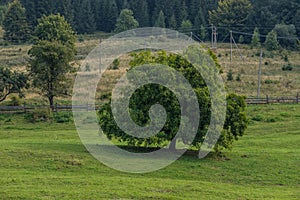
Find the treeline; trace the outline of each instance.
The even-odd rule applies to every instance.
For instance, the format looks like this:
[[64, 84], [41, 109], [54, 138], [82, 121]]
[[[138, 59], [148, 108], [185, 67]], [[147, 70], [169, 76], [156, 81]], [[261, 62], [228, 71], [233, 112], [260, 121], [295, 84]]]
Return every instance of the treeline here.
[[[135, 18], [138, 22], [140, 27], [156, 26], [158, 20], [165, 22], [161, 24], [167, 28], [180, 29], [184, 32], [193, 32], [205, 39], [209, 39], [208, 31], [213, 20], [208, 12], [218, 9], [218, 0], [20, 0], [26, 11], [26, 15], [28, 22], [31, 27], [35, 27], [38, 23], [37, 19], [45, 15], [60, 13], [65, 16], [66, 19], [79, 34], [90, 33], [97, 31], [111, 32], [115, 30], [116, 21], [122, 9], [126, 8], [132, 10]], [[236, 1], [232, 0], [227, 0], [224, 2], [251, 2], [251, 8], [247, 10], [246, 17], [239, 22], [235, 22], [244, 11], [242, 6], [240, 12], [228, 12], [222, 14], [232, 19], [230, 23], [217, 23], [218, 33], [221, 40], [228, 34], [228, 30], [244, 31], [250, 33], [257, 27], [260, 34], [266, 35], [274, 28], [276, 24], [293, 24], [295, 27], [295, 35], [300, 38], [300, 0], [240, 0]], [[2, 19], [5, 8], [11, 0], [2, 0], [0, 10], [0, 20]], [[250, 43], [251, 37], [245, 36], [245, 41]]]

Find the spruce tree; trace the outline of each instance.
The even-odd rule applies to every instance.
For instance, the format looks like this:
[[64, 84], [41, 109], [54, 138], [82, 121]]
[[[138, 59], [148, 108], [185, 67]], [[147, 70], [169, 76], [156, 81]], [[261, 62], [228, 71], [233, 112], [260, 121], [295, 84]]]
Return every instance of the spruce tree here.
[[261, 46], [260, 41], [260, 36], [258, 28], [255, 28], [254, 31], [252, 38], [251, 45], [252, 48], [259, 48]]
[[175, 15], [173, 14], [170, 19], [169, 22], [169, 28], [173, 29], [173, 30], [177, 29], [177, 23]]
[[279, 43], [277, 39], [277, 34], [273, 29], [272, 31], [268, 33], [265, 43], [265, 46], [268, 51], [278, 50], [279, 47]]
[[160, 11], [157, 19], [155, 22], [154, 26], [157, 27], [165, 28], [166, 27], [165, 22], [165, 16], [163, 12], [164, 11]]
[[23, 43], [29, 41], [30, 37], [30, 28], [27, 21], [25, 12], [25, 8], [23, 7], [22, 6], [19, 0], [14, 0], [13, 2], [9, 4], [8, 9], [4, 17], [3, 26], [3, 27], [5, 31], [4, 36], [4, 40], [14, 44], [18, 44]]
[[121, 32], [136, 28], [140, 25], [139, 24], [138, 21], [134, 18], [133, 13], [132, 11], [128, 9], [125, 9], [121, 11], [120, 15], [117, 20], [115, 32]]

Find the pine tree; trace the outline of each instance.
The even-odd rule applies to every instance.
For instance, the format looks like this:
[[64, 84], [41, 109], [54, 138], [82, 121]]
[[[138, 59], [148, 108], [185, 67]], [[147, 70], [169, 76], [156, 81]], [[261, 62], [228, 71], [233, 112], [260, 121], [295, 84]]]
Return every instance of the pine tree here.
[[206, 40], [207, 36], [207, 32], [204, 26], [202, 25], [201, 24], [200, 31], [200, 39], [204, 41]]
[[116, 24], [116, 23], [118, 16], [118, 10], [117, 5], [115, 0], [107, 0], [106, 6], [105, 11], [106, 9], [106, 14], [104, 19], [100, 19], [105, 21], [104, 31], [109, 32], [110, 32], [114, 31]]
[[21, 4], [19, 0], [14, 0], [13, 2], [9, 4], [8, 9], [4, 17], [3, 26], [3, 27], [5, 31], [4, 36], [4, 40], [15, 44], [18, 44], [26, 42], [30, 39], [30, 28], [27, 22], [26, 16], [25, 13], [25, 9]]
[[265, 46], [268, 51], [278, 50], [279, 48], [279, 43], [277, 39], [277, 33], [273, 30], [270, 32], [269, 32], [265, 41]]
[[130, 6], [134, 14], [134, 16], [137, 20], [139, 23], [140, 27], [146, 27], [150, 26], [149, 14], [149, 10], [147, 1], [145, 0], [131, 0], [130, 2]]
[[82, 0], [78, 2], [77, 1], [77, 6], [80, 6], [77, 8], [76, 15], [77, 15], [76, 20], [76, 29], [78, 33], [93, 33], [96, 29], [96, 25], [93, 12], [92, 11], [91, 3], [90, 1]]
[[190, 32], [191, 28], [193, 27], [192, 23], [188, 20], [184, 20], [181, 24], [180, 29], [182, 32]]
[[117, 20], [115, 32], [121, 32], [136, 28], [140, 25], [139, 24], [138, 21], [134, 18], [133, 13], [132, 11], [128, 9], [125, 9], [121, 11], [120, 15]]
[[261, 46], [260, 41], [260, 36], [258, 28], [255, 28], [254, 31], [252, 38], [251, 45], [252, 48], [259, 48]]
[[163, 12], [164, 11], [160, 11], [157, 19], [155, 22], [154, 26], [157, 27], [165, 28], [166, 27], [165, 22], [165, 16]]
[[177, 28], [177, 23], [175, 15], [173, 14], [170, 19], [169, 22], [169, 28], [173, 29], [174, 30], [178, 29]]
[[7, 11], [7, 6], [3, 5], [5, 6], [0, 6], [0, 25], [2, 25], [6, 11]]

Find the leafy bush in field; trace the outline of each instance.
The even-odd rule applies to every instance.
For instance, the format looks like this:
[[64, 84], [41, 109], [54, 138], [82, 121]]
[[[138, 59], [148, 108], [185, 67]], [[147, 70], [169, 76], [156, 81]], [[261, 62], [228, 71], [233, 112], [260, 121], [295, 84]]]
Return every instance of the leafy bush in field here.
[[284, 71], [292, 71], [293, 69], [292, 65], [290, 64], [283, 66], [282, 69]]
[[71, 113], [69, 112], [56, 112], [54, 113], [53, 114], [53, 120], [58, 123], [68, 123], [73, 121], [73, 118]]
[[264, 120], [264, 117], [263, 116], [258, 114], [258, 115], [255, 116], [251, 118], [251, 120], [256, 121], [258, 121], [259, 122]]
[[29, 112], [25, 114], [25, 119], [29, 122], [33, 123], [40, 122], [45, 122], [51, 119], [51, 113], [49, 109], [48, 108], [46, 109], [34, 109], [34, 110]]

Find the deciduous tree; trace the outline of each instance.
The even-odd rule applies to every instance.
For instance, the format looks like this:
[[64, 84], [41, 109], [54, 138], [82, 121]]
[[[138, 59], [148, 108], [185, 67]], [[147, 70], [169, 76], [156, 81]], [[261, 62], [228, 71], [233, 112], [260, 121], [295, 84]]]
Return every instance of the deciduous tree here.
[[35, 43], [29, 52], [30, 58], [28, 66], [28, 70], [33, 81], [33, 86], [41, 91], [39, 92], [49, 100], [49, 105], [53, 108], [55, 97], [64, 95], [69, 88], [70, 87], [67, 75], [73, 71], [73, 69], [69, 62], [73, 60], [76, 52], [75, 43], [76, 36], [69, 23], [65, 20], [64, 16], [56, 15], [45, 16], [40, 19], [35, 31], [36, 38]]
[[28, 86], [28, 77], [23, 73], [13, 72], [6, 68], [0, 66], [0, 102], [4, 101], [9, 95], [15, 93], [19, 94], [20, 97], [24, 96], [23, 89], [27, 88]]

